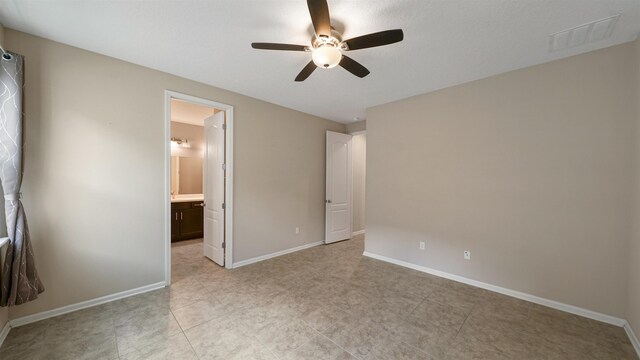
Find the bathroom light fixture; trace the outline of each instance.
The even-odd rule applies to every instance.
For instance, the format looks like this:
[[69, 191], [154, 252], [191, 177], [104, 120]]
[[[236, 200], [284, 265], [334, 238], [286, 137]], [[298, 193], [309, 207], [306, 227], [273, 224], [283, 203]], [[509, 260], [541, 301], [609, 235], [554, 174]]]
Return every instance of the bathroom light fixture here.
[[189, 143], [188, 139], [183, 139], [172, 137], [171, 140], [171, 146], [174, 147], [191, 148], [191, 146]]

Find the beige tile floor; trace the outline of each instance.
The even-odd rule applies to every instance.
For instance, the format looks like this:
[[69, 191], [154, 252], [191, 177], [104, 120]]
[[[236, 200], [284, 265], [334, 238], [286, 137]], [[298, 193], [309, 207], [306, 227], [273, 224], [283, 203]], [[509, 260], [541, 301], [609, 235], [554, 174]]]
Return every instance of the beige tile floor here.
[[321, 246], [229, 271], [201, 258], [201, 242], [182, 242], [173, 246], [173, 285], [169, 288], [140, 295], [13, 329], [0, 350], [0, 359], [260, 359], [394, 359], [491, 359], [638, 359], [622, 329], [461, 284], [363, 257], [363, 237], [326, 246]]

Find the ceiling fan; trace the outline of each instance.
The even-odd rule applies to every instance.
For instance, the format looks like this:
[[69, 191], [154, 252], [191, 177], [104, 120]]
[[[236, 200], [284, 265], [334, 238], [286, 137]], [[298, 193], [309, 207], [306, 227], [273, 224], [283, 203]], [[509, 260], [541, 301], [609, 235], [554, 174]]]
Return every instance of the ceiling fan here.
[[295, 81], [305, 81], [317, 67], [328, 69], [339, 65], [356, 76], [363, 78], [370, 73], [368, 69], [356, 61], [343, 54], [343, 51], [350, 51], [386, 45], [402, 41], [404, 36], [401, 29], [388, 30], [369, 34], [349, 39], [343, 40], [341, 34], [334, 29], [331, 25], [327, 0], [307, 0], [307, 3], [315, 33], [311, 40], [311, 46], [255, 42], [250, 45], [255, 49], [312, 52], [312, 59], [296, 77]]

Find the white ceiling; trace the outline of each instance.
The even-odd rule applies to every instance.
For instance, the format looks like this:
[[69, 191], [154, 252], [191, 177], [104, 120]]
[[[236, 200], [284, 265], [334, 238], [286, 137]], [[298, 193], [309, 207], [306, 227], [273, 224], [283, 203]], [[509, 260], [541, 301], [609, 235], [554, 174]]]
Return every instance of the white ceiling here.
[[[147, 1], [59, 1], [4, 0], [0, 3], [0, 22], [8, 27], [247, 95], [315, 115], [347, 123], [355, 117], [365, 118], [365, 108], [501, 73], [633, 40], [640, 30], [640, 0], [372, 0], [366, 1], [328, 0], [333, 24], [347, 38], [387, 29], [402, 28], [405, 34], [404, 42], [384, 47], [354, 51], [348, 55], [369, 68], [371, 74], [362, 80], [339, 68], [328, 70], [318, 69], [305, 82], [297, 83], [292, 80], [310, 59], [310, 53], [251, 50], [250, 42], [280, 42], [307, 45], [312, 30], [305, 0], [289, 0]], [[606, 40], [561, 51], [549, 53], [549, 34], [616, 14], [622, 14], [612, 36]]]
[[204, 126], [204, 119], [215, 114], [215, 109], [210, 107], [184, 101], [173, 99], [171, 101], [171, 121], [183, 123], [200, 126]]

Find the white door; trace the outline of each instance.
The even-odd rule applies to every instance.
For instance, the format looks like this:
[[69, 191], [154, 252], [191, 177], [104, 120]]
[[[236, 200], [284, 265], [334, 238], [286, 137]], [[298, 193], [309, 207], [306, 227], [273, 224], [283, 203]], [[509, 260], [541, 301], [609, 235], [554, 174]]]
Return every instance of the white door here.
[[329, 243], [342, 240], [349, 239], [351, 235], [352, 223], [351, 225], [352, 199], [351, 189], [352, 185], [352, 152], [351, 135], [344, 134], [327, 131], [326, 144], [326, 218], [325, 243]]
[[225, 153], [225, 136], [224, 131], [225, 113], [222, 111], [204, 120], [205, 134], [205, 173], [204, 198], [205, 202], [204, 215], [204, 255], [212, 260], [219, 265], [224, 266], [224, 237], [225, 233], [224, 229], [225, 215], [224, 208], [225, 169], [224, 171]]

